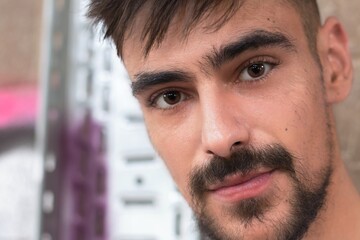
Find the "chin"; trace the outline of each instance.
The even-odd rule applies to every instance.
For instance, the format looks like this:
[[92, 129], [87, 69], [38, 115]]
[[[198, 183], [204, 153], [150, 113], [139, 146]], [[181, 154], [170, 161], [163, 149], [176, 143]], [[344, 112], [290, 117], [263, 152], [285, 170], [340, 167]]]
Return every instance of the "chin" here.
[[199, 229], [202, 234], [212, 240], [251, 240], [255, 239], [264, 240], [295, 240], [302, 239], [311, 225], [316, 219], [326, 202], [327, 188], [329, 183], [330, 171], [323, 176], [323, 183], [316, 189], [310, 190], [294, 180], [292, 185], [281, 186], [276, 184], [265, 193], [257, 197], [242, 200], [236, 203], [224, 204], [207, 199], [206, 204], [197, 213], [197, 220]]
[[[203, 209], [203, 212], [197, 216], [198, 224], [200, 231], [211, 240], [228, 240], [257, 239], [261, 240], [268, 239], [277, 239], [278, 232], [282, 230], [277, 229], [286, 223], [290, 217], [288, 213], [291, 211], [291, 207], [287, 200], [281, 200], [277, 198], [279, 197], [274, 195], [270, 198], [253, 198], [241, 201], [237, 204], [222, 206], [210, 205], [208, 209]], [[246, 213], [242, 208], [248, 208]]]

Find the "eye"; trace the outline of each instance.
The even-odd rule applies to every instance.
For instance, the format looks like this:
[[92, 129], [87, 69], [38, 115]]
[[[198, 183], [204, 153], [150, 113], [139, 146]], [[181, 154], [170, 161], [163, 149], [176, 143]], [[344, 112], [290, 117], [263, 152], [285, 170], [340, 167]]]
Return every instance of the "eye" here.
[[240, 74], [240, 81], [251, 81], [258, 80], [266, 76], [269, 72], [274, 66], [274, 64], [268, 63], [261, 62], [257, 63], [253, 63], [251, 64], [243, 70], [242, 71]]
[[187, 95], [180, 91], [176, 90], [169, 90], [161, 93], [154, 99], [152, 105], [158, 108], [163, 109], [169, 109], [175, 106], [188, 98]]

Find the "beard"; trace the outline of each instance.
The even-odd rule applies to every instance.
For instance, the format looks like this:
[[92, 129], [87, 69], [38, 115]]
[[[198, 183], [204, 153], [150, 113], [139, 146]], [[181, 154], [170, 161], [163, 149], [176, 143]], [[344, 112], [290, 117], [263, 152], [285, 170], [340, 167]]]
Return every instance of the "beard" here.
[[[266, 218], [266, 213], [275, 208], [275, 201], [278, 196], [264, 196], [251, 198], [242, 200], [230, 207], [225, 208], [223, 216], [227, 216], [240, 222], [244, 230], [253, 226], [255, 222], [262, 224], [267, 228], [272, 227], [272, 236], [267, 235], [267, 239], [286, 240], [299, 240], [305, 235], [312, 222], [316, 219], [325, 202], [332, 172], [331, 164], [330, 166], [312, 178], [306, 178], [306, 173], [305, 169], [295, 170], [294, 163], [296, 158], [280, 145], [269, 145], [261, 149], [257, 149], [249, 147], [243, 147], [232, 153], [229, 158], [225, 158], [214, 156], [207, 165], [192, 171], [190, 175], [190, 182], [189, 186], [192, 197], [198, 227], [202, 235], [203, 239], [222, 240], [232, 240], [247, 239], [243, 234], [240, 228], [232, 231], [226, 230], [226, 223], [220, 224], [218, 223], [227, 221], [216, 220], [209, 212], [206, 203], [206, 196], [208, 192], [206, 186], [222, 181], [228, 176], [236, 174], [239, 175], [245, 175], [262, 167], [286, 173], [289, 177], [291, 181], [293, 192], [291, 198], [287, 202], [291, 205], [286, 218], [276, 221]], [[299, 176], [303, 177], [303, 181], [300, 181]], [[317, 182], [316, 187], [313, 187], [315, 181]]]

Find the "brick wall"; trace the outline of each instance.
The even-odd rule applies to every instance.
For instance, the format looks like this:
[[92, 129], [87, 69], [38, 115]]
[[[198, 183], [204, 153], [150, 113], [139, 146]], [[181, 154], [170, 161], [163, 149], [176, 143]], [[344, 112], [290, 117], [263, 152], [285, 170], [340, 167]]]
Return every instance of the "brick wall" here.
[[347, 101], [335, 107], [338, 130], [340, 137], [343, 158], [346, 162], [349, 170], [359, 190], [360, 188], [360, 110], [360, 49], [359, 45], [360, 41], [360, 14], [358, 14], [360, 7], [360, 0], [349, 0], [345, 1], [341, 0], [318, 0], [322, 12], [323, 18], [330, 15], [335, 15], [342, 21], [350, 36], [350, 47], [353, 57], [355, 72], [353, 88], [350, 96]]
[[40, 35], [41, 29], [42, 5], [42, 0], [26, 0], [22, 1], [6, 0], [0, 0], [0, 34], [1, 38], [0, 43], [0, 86], [3, 84], [26, 83], [30, 82], [34, 84], [38, 79], [39, 71]]

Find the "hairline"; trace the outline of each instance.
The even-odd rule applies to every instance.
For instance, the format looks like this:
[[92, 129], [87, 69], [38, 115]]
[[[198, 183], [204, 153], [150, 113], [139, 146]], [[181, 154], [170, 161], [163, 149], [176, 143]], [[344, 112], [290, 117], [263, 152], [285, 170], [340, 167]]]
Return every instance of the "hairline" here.
[[[307, 27], [312, 24], [306, 23], [307, 19], [304, 19], [304, 15], [303, 11], [297, 1], [291, 0], [280, 0], [295, 10], [301, 22], [303, 33], [306, 36], [309, 49], [314, 59], [319, 63], [320, 63], [319, 57], [317, 51], [317, 36], [316, 38], [317, 33], [313, 32], [314, 36], [310, 35], [312, 31], [307, 31]], [[242, 4], [249, 0], [239, 0], [240, 4], [238, 8], [225, 20], [219, 24], [215, 26], [209, 26], [210, 32], [215, 32], [224, 26], [227, 22], [233, 18], [237, 11], [239, 11], [242, 6]], [[143, 52], [143, 57], [146, 58], [151, 50], [152, 50], [160, 45], [164, 39], [160, 39], [157, 43], [151, 46], [148, 50]], [[200, 21], [193, 25], [189, 32], [194, 28], [199, 25], [203, 21]], [[185, 41], [188, 37], [188, 34], [184, 32], [182, 36]], [[165, 32], [165, 37], [168, 33], [169, 29], [173, 23], [171, 22], [169, 26]], [[211, 15], [214, 9], [210, 9], [209, 15]], [[176, 18], [177, 13], [176, 13], [172, 20]], [[121, 45], [122, 49], [123, 48], [124, 41]], [[131, 33], [132, 25], [129, 30]], [[145, 42], [148, 40], [144, 39], [142, 40]], [[119, 56], [122, 58], [124, 56]]]
[[[92, 0], [88, 14], [88, 16], [94, 20], [94, 23], [103, 23], [103, 29], [105, 32], [105, 38], [110, 37], [114, 43], [117, 49], [119, 57], [123, 60], [123, 54], [124, 42], [132, 37], [135, 23], [143, 16], [145, 16], [146, 22], [141, 24], [142, 31], [139, 39], [143, 44], [142, 50], [145, 59], [149, 53], [153, 49], [160, 46], [167, 34], [169, 34], [169, 28], [174, 24], [174, 20], [179, 16], [183, 15], [184, 21], [181, 21], [184, 28], [180, 34], [182, 39], [186, 40], [193, 29], [211, 16], [211, 21], [204, 27], [212, 32], [216, 32], [231, 19], [232, 19], [242, 6], [247, 0], [235, 0], [225, 3], [221, 3], [214, 1], [207, 1], [203, 4], [194, 2], [171, 0], [159, 2], [163, 5], [154, 7], [154, 1], [136, 1], [132, 2], [129, 0], [116, 1], [112, 0]], [[317, 45], [317, 35], [320, 25], [320, 15], [316, 0], [279, 0], [279, 3], [283, 3], [292, 8], [296, 11], [301, 22], [303, 31], [307, 39], [309, 50], [316, 60], [318, 60]], [[164, 24], [154, 17], [158, 12], [161, 7], [168, 9], [171, 15], [165, 17], [167, 22]], [[206, 7], [191, 11], [187, 17], [185, 12], [192, 4], [196, 4], [192, 6]], [[213, 16], [220, 7], [220, 15], [223, 14], [219, 19], [219, 23], [214, 23]], [[143, 12], [146, 9], [150, 9], [148, 14]], [[109, 6], [114, 7], [109, 10]], [[307, 14], [310, 13], [315, 16]]]

